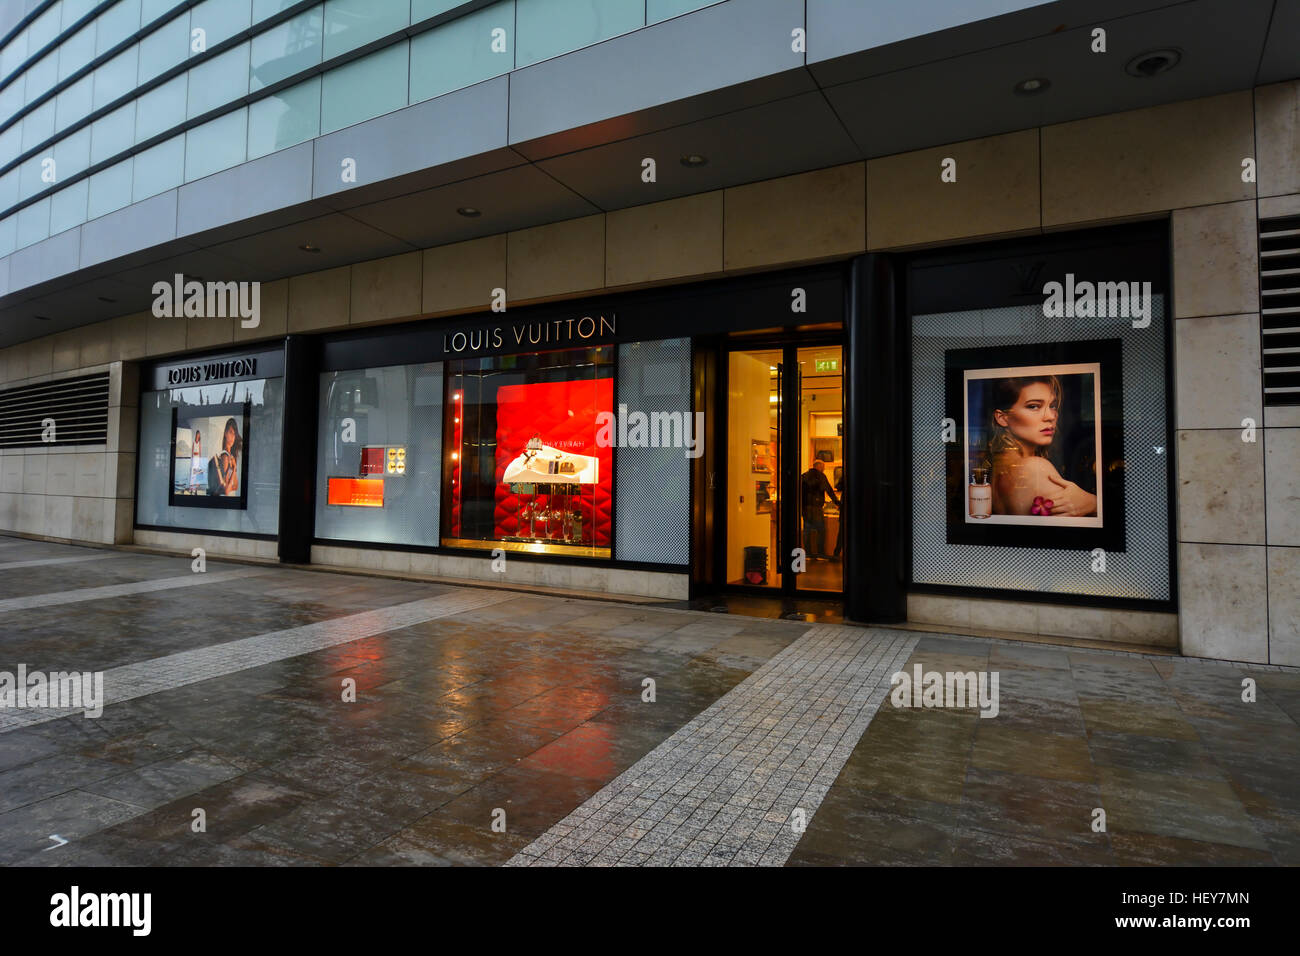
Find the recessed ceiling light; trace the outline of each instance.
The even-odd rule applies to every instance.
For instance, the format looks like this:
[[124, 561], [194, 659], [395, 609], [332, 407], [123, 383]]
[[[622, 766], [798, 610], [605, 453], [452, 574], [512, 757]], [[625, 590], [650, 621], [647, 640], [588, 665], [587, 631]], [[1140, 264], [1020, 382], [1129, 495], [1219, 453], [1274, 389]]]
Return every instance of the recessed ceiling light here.
[[302, 251], [310, 253], [319, 253], [323, 250], [309, 241], [297, 247]]
[[1140, 78], [1150, 78], [1173, 69], [1181, 60], [1181, 51], [1174, 48], [1147, 51], [1136, 56], [1129, 60], [1125, 67], [1125, 71], [1130, 75]]
[[1015, 85], [1014, 92], [1021, 95], [1032, 95], [1039, 94], [1046, 91], [1051, 85], [1050, 80], [1043, 77], [1033, 77], [1021, 81]]
[[468, 218], [475, 218], [481, 216], [481, 210], [475, 207], [469, 206], [462, 206], [457, 209], [457, 213], [462, 216]]
[[707, 165], [708, 160], [705, 156], [698, 154], [688, 154], [681, 157], [680, 161], [683, 166], [690, 168], [697, 168]]

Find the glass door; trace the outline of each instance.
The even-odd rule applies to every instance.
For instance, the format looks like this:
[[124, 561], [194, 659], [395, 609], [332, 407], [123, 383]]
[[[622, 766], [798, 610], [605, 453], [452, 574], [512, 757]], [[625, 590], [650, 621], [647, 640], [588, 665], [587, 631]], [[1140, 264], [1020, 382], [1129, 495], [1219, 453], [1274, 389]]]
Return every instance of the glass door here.
[[842, 346], [822, 346], [797, 349], [799, 436], [796, 451], [799, 475], [799, 541], [805, 552], [805, 566], [796, 584], [800, 590], [843, 592], [843, 493], [844, 487]]
[[842, 347], [838, 345], [804, 347], [789, 346], [727, 353], [727, 450], [725, 478], [725, 534], [723, 579], [728, 585], [789, 594], [798, 591], [843, 592], [842, 490], [844, 486], [843, 463]]
[[725, 580], [726, 584], [780, 590], [784, 582], [783, 563], [779, 558], [782, 541], [782, 414], [783, 354], [781, 350], [733, 351], [728, 356], [727, 398], [726, 521]]

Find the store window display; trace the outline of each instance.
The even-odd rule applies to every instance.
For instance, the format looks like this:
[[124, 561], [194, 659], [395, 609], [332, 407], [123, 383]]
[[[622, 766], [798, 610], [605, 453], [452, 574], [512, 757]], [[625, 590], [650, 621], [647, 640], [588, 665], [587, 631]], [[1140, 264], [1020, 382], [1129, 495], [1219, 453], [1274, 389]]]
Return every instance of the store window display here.
[[487, 548], [608, 558], [612, 555], [613, 448], [598, 441], [598, 415], [614, 411], [614, 350], [610, 347], [589, 348], [447, 362], [445, 401], [444, 495], [443, 546]]
[[317, 446], [316, 538], [322, 539], [436, 546], [440, 497], [440, 458], [442, 415], [442, 364], [429, 363], [334, 371], [320, 375], [321, 412]]

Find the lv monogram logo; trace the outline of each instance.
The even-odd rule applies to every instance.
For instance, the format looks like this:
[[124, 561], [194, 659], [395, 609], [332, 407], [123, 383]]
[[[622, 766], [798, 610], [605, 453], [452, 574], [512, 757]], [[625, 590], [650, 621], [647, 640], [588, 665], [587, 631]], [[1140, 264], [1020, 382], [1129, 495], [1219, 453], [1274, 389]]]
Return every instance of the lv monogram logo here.
[[1020, 262], [1013, 264], [1013, 268], [1020, 281], [1019, 290], [1019, 295], [1041, 295], [1041, 290], [1038, 285], [1037, 280], [1045, 265], [1045, 261], [1041, 260], [1034, 263], [1028, 263]]

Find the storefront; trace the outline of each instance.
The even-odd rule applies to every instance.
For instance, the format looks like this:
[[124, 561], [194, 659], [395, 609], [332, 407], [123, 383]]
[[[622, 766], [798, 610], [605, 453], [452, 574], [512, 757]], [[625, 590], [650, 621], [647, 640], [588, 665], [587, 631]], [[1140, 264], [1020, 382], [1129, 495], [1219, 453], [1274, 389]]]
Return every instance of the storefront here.
[[832, 265], [468, 316], [285, 339], [284, 350], [218, 354], [148, 367], [141, 408], [137, 527], [274, 538], [281, 560], [397, 570], [684, 598], [721, 590], [843, 598], [850, 620], [905, 620], [909, 593], [1173, 610], [1167, 251], [1166, 222], [908, 255], [871, 255]]
[[145, 365], [141, 374], [135, 519], [138, 540], [152, 532], [163, 536], [191, 533], [274, 542], [279, 534], [282, 439], [284, 424], [284, 351], [263, 346], [237, 352], [210, 353]]
[[[495, 313], [483, 317], [385, 327], [322, 338], [304, 348], [317, 371], [311, 547], [317, 559], [361, 549], [430, 554], [444, 559], [418, 565], [483, 577], [516, 562], [568, 567], [572, 587], [596, 586], [622, 571], [667, 588], [660, 596], [685, 597], [717, 582], [763, 588], [782, 579], [775, 539], [780, 455], [779, 361], [746, 347], [761, 386], [732, 389], [755, 421], [746, 427], [743, 459], [732, 462], [717, 426], [727, 418], [726, 342], [837, 334], [843, 317], [843, 268], [839, 266]], [[737, 559], [748, 548], [761, 550], [763, 566], [748, 583]], [[804, 417], [831, 435], [824, 455], [834, 464], [840, 423]], [[734, 516], [712, 493], [730, 489], [738, 495]], [[818, 406], [839, 415], [839, 390]], [[731, 555], [712, 553], [715, 542], [736, 541]], [[747, 520], [762, 527], [738, 532]]]

